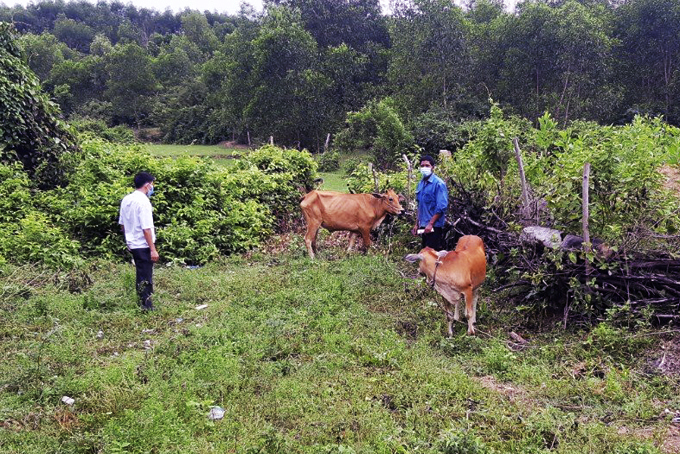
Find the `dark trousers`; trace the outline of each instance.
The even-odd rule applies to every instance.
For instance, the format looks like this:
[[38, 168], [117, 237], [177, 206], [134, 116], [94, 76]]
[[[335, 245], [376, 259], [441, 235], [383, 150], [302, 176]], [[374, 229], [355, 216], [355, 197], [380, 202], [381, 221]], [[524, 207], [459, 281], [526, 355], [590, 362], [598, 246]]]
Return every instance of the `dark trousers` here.
[[431, 233], [426, 234], [422, 234], [422, 248], [429, 247], [437, 251], [441, 250], [441, 248], [443, 229], [442, 227], [434, 227]]
[[141, 248], [139, 249], [132, 249], [130, 250], [133, 256], [136, 269], [136, 286], [140, 304], [143, 309], [152, 309], [153, 307], [151, 296], [153, 292], [153, 263], [151, 260], [150, 248]]

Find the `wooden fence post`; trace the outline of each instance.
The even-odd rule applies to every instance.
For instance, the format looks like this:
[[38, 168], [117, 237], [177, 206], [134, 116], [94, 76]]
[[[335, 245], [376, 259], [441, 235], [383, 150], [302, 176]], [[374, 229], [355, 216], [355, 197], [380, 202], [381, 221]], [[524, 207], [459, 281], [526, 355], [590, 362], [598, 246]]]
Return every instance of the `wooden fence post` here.
[[379, 193], [379, 183], [377, 174], [374, 168], [372, 163], [369, 163], [368, 166], [369, 170], [372, 172], [374, 181], [375, 191], [377, 193]]
[[402, 156], [407, 166], [407, 180], [406, 199], [406, 203], [407, 207], [410, 207], [411, 197], [410, 193], [411, 191], [411, 183], [413, 175], [412, 176], [413, 169], [412, 164], [409, 160], [406, 154], [403, 154]]
[[[513, 143], [516, 157], [518, 164], [521, 183], [522, 199], [523, 203], [523, 207], [521, 211], [522, 217], [525, 219], [532, 219], [528, 191], [525, 173], [523, 165], [523, 161], [521, 155], [521, 151], [518, 142], [518, 138], [513, 138]], [[538, 222], [538, 219], [535, 221]]]
[[[589, 230], [589, 185], [590, 163], [586, 162], [584, 167], [583, 174], [582, 197], [582, 214], [583, 244], [584, 252], [589, 252], [592, 250], [591, 246]], [[591, 271], [590, 265], [587, 255], [585, 258], [586, 275], [589, 275]]]

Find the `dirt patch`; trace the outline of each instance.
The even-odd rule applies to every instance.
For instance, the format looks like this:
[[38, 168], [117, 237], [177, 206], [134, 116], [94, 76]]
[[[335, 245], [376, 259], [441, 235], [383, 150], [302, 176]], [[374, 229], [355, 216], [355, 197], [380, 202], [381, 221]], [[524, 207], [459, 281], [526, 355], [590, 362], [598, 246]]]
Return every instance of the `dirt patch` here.
[[492, 376], [484, 376], [476, 379], [483, 388], [493, 391], [507, 398], [512, 402], [526, 404], [527, 407], [533, 404], [526, 390], [515, 384], [500, 383]]
[[663, 186], [666, 189], [671, 191], [680, 197], [680, 168], [674, 167], [668, 165], [664, 165], [658, 170], [663, 176], [664, 174], [665, 180]]
[[671, 426], [668, 430], [664, 440], [661, 446], [661, 452], [668, 454], [680, 454], [680, 428], [676, 426]]
[[237, 143], [237, 141], [224, 141], [219, 143], [218, 142], [218, 146], [225, 148], [234, 149], [241, 149], [245, 150], [249, 148], [247, 145]]
[[650, 359], [647, 365], [652, 373], [659, 373], [668, 376], [680, 376], [680, 337], [675, 337], [671, 339], [662, 341], [659, 347], [656, 348], [650, 355]]

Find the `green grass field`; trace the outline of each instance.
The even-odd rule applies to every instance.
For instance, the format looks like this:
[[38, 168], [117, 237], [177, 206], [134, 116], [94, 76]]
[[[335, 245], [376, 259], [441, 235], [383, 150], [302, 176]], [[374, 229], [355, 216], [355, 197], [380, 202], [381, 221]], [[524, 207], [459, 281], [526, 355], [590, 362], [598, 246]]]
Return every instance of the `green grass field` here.
[[323, 178], [323, 182], [319, 189], [326, 190], [342, 192], [348, 192], [345, 176], [339, 171], [335, 172], [319, 172], [319, 177]]
[[[678, 379], [650, 371], [648, 349], [669, 338], [650, 331], [631, 333], [604, 324], [591, 331], [533, 333], [522, 329], [514, 309], [503, 306], [486, 287], [478, 316], [479, 337], [467, 337], [461, 323], [453, 339], [444, 339], [444, 317], [437, 306], [438, 296], [415, 275], [415, 267], [376, 249], [365, 256], [321, 243], [320, 260], [308, 261], [300, 235], [273, 240], [267, 251], [231, 257], [194, 270], [159, 265], [155, 276], [157, 313], [143, 314], [136, 309], [133, 292], [134, 270], [130, 264], [94, 263], [85, 271], [92, 284], [84, 293], [68, 293], [69, 282], [83, 278], [78, 273], [56, 274], [30, 267], [3, 269], [0, 297], [0, 453], [226, 453], [658, 453], [668, 440], [671, 415], [663, 411], [680, 409]], [[510, 343], [509, 331], [518, 330], [529, 342], [522, 347]], [[213, 406], [224, 408], [224, 418], [213, 422], [207, 417]], [[72, 406], [61, 402], [64, 395], [76, 400]]]

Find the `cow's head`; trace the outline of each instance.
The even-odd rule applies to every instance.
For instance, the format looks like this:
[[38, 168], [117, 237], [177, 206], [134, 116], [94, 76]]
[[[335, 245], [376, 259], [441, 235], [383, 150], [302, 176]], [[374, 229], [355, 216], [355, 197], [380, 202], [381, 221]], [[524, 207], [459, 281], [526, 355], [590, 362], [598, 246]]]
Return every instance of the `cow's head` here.
[[386, 193], [382, 194], [374, 193], [373, 196], [380, 199], [385, 207], [386, 211], [391, 214], [397, 215], [401, 214], [404, 210], [400, 203], [403, 199], [403, 196], [396, 194], [392, 189], [388, 189]]

